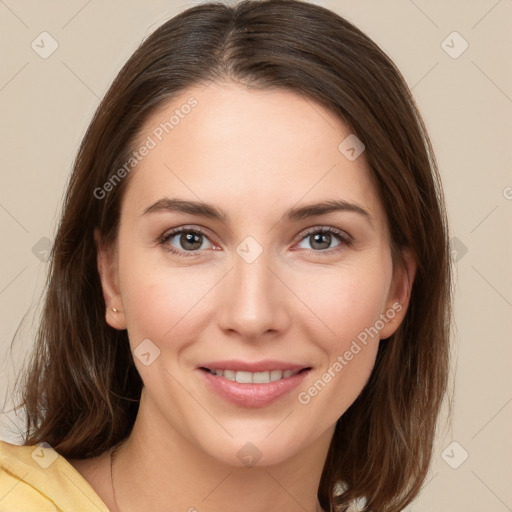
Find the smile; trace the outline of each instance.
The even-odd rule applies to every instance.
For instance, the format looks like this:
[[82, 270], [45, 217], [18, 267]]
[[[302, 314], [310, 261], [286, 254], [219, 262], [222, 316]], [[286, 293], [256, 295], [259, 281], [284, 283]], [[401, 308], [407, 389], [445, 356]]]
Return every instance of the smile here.
[[197, 369], [207, 385], [207, 389], [214, 391], [216, 395], [233, 404], [247, 408], [259, 408], [267, 406], [288, 394], [299, 385], [312, 369], [311, 367], [295, 369], [272, 370], [252, 372], [244, 370], [218, 369], [210, 369], [206, 367], [201, 367]]
[[278, 370], [255, 372], [225, 369], [226, 370], [218, 369], [212, 369], [206, 368], [204, 369], [215, 375], [239, 383], [268, 383], [277, 381], [291, 377], [305, 370]]

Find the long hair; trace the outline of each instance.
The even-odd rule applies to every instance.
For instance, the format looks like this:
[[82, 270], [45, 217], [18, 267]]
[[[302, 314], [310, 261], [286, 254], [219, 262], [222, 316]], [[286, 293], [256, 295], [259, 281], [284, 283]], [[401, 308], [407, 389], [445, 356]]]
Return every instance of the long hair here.
[[[113, 329], [105, 321], [105, 305], [99, 276], [94, 231], [97, 227], [108, 247], [116, 241], [121, 203], [129, 175], [100, 200], [95, 193], [126, 163], [143, 124], [156, 109], [193, 85], [215, 81], [231, 81], [253, 89], [282, 89], [298, 93], [330, 110], [363, 142], [371, 176], [385, 210], [394, 265], [400, 265], [401, 249], [412, 248], [417, 259], [417, 269], [406, 316], [394, 335], [380, 344], [374, 369], [361, 394], [338, 421], [320, 481], [317, 497], [325, 511], [345, 510], [352, 500], [365, 496], [367, 511], [394, 512], [403, 509], [418, 493], [428, 471], [439, 414], [447, 385], [451, 307], [451, 277], [448, 226], [437, 164], [424, 123], [402, 75], [386, 54], [359, 29], [328, 9], [296, 0], [244, 0], [233, 7], [213, 2], [190, 8], [163, 24], [143, 42], [122, 68], [98, 107], [79, 148], [65, 196], [59, 226], [51, 253], [42, 315], [33, 352], [23, 382], [20, 405], [26, 411], [25, 445], [47, 442], [64, 457], [83, 458], [104, 452], [129, 434], [137, 414], [142, 384], [130, 351], [127, 332]], [[336, 493], [338, 483], [343, 483], [343, 493]]]

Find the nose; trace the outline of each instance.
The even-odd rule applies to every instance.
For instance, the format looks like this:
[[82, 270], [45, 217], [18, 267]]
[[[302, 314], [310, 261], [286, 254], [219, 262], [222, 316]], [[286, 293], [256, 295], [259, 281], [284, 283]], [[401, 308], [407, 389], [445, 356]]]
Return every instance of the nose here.
[[223, 280], [219, 290], [221, 304], [218, 310], [218, 318], [219, 326], [224, 332], [237, 335], [241, 338], [253, 341], [271, 335], [275, 336], [287, 330], [290, 324], [290, 292], [272, 266], [265, 251], [254, 261], [249, 263], [235, 253], [233, 259], [233, 268]]

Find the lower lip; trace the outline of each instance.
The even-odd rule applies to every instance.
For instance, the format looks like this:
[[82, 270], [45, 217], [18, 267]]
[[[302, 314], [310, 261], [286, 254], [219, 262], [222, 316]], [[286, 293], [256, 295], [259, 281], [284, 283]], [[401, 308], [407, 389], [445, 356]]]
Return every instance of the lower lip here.
[[311, 370], [306, 370], [287, 378], [267, 383], [239, 383], [213, 374], [205, 370], [198, 369], [212, 389], [225, 399], [232, 403], [246, 407], [256, 408], [266, 406], [274, 402], [297, 387]]

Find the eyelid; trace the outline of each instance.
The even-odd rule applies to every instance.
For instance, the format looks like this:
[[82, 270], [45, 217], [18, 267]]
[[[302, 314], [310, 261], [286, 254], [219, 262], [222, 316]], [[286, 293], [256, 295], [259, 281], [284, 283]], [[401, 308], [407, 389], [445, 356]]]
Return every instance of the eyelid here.
[[201, 251], [184, 251], [173, 247], [166, 244], [168, 241], [175, 236], [183, 233], [184, 232], [190, 232], [197, 233], [203, 235], [212, 245], [216, 245], [210, 240], [210, 236], [205, 229], [194, 225], [185, 225], [167, 230], [162, 235], [158, 237], [157, 242], [164, 247], [166, 251], [187, 257], [193, 257], [198, 255]]
[[[329, 249], [323, 250], [316, 250], [306, 249], [306, 252], [317, 254], [330, 254], [337, 251], [340, 245], [350, 246], [354, 241], [353, 237], [347, 232], [333, 226], [317, 225], [301, 231], [294, 241], [294, 245], [300, 242], [312, 234], [321, 233], [327, 233], [335, 235], [340, 241], [339, 245]], [[214, 245], [208, 233], [201, 227], [194, 225], [184, 225], [168, 230], [158, 237], [158, 241], [160, 245], [165, 246], [168, 241], [175, 236], [184, 232], [191, 232], [201, 234]], [[188, 257], [198, 256], [201, 251], [185, 251], [168, 246], [163, 248], [169, 252]]]
[[[320, 232], [333, 234], [339, 236], [342, 240], [348, 244], [354, 241], [353, 237], [345, 231], [338, 228], [331, 226], [323, 225], [318, 225], [307, 229], [301, 232], [298, 236], [297, 241], [301, 241], [309, 235]], [[320, 252], [319, 250], [314, 252]]]

